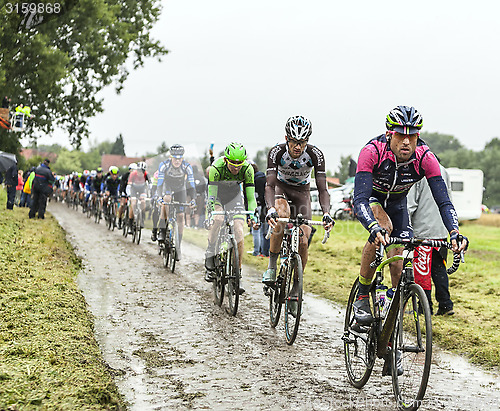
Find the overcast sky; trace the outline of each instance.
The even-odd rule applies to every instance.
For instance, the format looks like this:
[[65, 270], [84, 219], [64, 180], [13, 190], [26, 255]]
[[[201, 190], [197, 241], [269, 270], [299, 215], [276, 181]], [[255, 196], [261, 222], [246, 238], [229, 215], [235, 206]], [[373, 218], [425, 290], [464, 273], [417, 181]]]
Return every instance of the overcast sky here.
[[[384, 119], [389, 110], [400, 104], [415, 106], [423, 115], [425, 131], [453, 134], [469, 149], [482, 150], [486, 142], [500, 134], [500, 0], [425, 0], [413, 1], [359, 0], [355, 1], [319, 0], [211, 0], [163, 0], [163, 15], [152, 33], [170, 52], [162, 61], [148, 60], [143, 68], [131, 73], [120, 96], [111, 87], [102, 92], [105, 111], [90, 121], [93, 141], [114, 140], [120, 132], [124, 136], [126, 155], [134, 155], [154, 151], [162, 142], [188, 144], [202, 154], [212, 140], [218, 153], [230, 141], [241, 141], [251, 153], [284, 140], [284, 124], [290, 115], [304, 115], [313, 122], [313, 134], [310, 141], [325, 152], [327, 169], [337, 170], [341, 154], [357, 156], [360, 149], [369, 139], [384, 132]], [[58, 133], [53, 139], [42, 138], [40, 144], [56, 142], [68, 145], [64, 136]]]

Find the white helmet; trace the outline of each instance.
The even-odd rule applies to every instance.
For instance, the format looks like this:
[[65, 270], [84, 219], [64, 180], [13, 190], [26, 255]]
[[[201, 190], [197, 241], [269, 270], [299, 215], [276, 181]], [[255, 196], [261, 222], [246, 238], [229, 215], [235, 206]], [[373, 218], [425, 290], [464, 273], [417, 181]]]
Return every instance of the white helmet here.
[[295, 116], [289, 118], [286, 123], [285, 128], [286, 136], [298, 140], [308, 140], [312, 133], [312, 125], [310, 121], [302, 116]]
[[146, 163], [144, 162], [138, 162], [137, 165], [137, 169], [139, 169], [145, 171], [146, 171], [147, 167]]
[[137, 168], [137, 164], [135, 163], [131, 163], [128, 168], [130, 169], [128, 170], [136, 170]]

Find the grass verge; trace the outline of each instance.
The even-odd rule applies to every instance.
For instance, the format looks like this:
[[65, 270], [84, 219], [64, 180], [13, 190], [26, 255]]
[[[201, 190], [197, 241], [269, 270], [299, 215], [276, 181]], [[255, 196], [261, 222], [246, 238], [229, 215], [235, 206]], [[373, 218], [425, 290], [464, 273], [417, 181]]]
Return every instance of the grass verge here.
[[15, 208], [12, 212], [5, 209], [6, 197], [4, 191], [0, 189], [0, 264], [2, 271], [0, 278], [0, 410], [49, 409], [76, 409], [81, 410], [114, 409], [125, 409], [126, 405], [113, 381], [112, 371], [103, 360], [93, 333], [93, 321], [75, 281], [77, 275], [81, 268], [81, 262], [65, 238], [65, 234], [53, 217], [47, 214], [45, 220], [31, 220], [27, 218], [28, 208]]
[[[470, 222], [462, 226], [461, 232], [471, 240], [471, 246], [466, 255], [466, 264], [461, 265], [460, 270], [450, 276], [450, 291], [456, 315], [449, 317], [433, 316], [434, 341], [444, 348], [467, 357], [473, 362], [491, 368], [498, 368], [500, 364], [500, 218], [486, 216], [475, 222]], [[310, 249], [309, 258], [304, 277], [304, 289], [336, 302], [345, 305], [352, 285], [359, 273], [361, 252], [367, 238], [367, 232], [358, 222], [338, 221], [329, 240], [325, 245], [321, 245], [322, 229], [314, 236]], [[184, 236], [186, 240], [206, 248], [206, 230], [188, 230]], [[250, 256], [245, 251], [244, 262], [263, 270], [267, 267], [268, 259]], [[253, 250], [252, 236], [245, 236], [245, 250]], [[434, 300], [435, 311], [439, 307]]]

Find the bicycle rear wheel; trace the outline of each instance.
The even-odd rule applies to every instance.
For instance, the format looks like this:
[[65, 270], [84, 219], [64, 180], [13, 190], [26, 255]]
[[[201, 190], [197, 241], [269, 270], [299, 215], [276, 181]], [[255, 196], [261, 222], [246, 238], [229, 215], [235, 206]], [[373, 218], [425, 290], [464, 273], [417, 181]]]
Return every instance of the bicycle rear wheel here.
[[345, 362], [349, 381], [355, 388], [362, 388], [368, 380], [372, 372], [375, 360], [375, 348], [373, 344], [373, 331], [371, 327], [361, 327], [356, 324], [353, 311], [353, 304], [357, 295], [359, 287], [359, 281], [357, 278], [350, 293], [347, 305], [344, 326], [344, 333], [342, 339], [344, 342], [344, 350]]
[[239, 298], [240, 272], [238, 250], [236, 241], [232, 239], [229, 247], [227, 256], [226, 265], [227, 295], [228, 298], [229, 312], [232, 316], [235, 316], [238, 310]]
[[[296, 338], [299, 326], [301, 314], [302, 306], [303, 278], [303, 269], [300, 255], [295, 254], [289, 258], [287, 262], [289, 266], [287, 270], [286, 282], [285, 313], [284, 319], [285, 323], [285, 333], [287, 344], [292, 345]], [[292, 290], [294, 282], [294, 278], [296, 278], [298, 282], [298, 288], [292, 295]], [[292, 313], [292, 304], [296, 303], [296, 312]]]
[[[392, 344], [391, 359], [393, 388], [399, 410], [415, 410], [420, 407], [427, 387], [432, 357], [432, 323], [430, 307], [425, 293], [420, 285], [412, 284], [401, 302], [399, 315], [396, 324]], [[399, 350], [403, 374], [398, 376], [396, 363], [397, 361], [396, 354]]]
[[284, 292], [286, 284], [286, 265], [281, 265], [279, 275], [274, 285], [269, 287], [270, 296], [269, 297], [270, 321], [271, 327], [275, 328], [279, 322], [281, 311], [282, 304], [284, 300]]

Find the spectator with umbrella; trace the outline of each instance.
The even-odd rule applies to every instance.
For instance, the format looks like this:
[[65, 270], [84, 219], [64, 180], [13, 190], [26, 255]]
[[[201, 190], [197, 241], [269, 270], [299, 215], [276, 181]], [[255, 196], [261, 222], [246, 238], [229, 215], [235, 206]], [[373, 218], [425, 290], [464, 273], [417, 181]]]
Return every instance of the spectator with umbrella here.
[[6, 153], [0, 150], [0, 172], [5, 172], [4, 181], [7, 191], [7, 209], [12, 210], [14, 205], [16, 190], [17, 182], [17, 160], [15, 154]]

